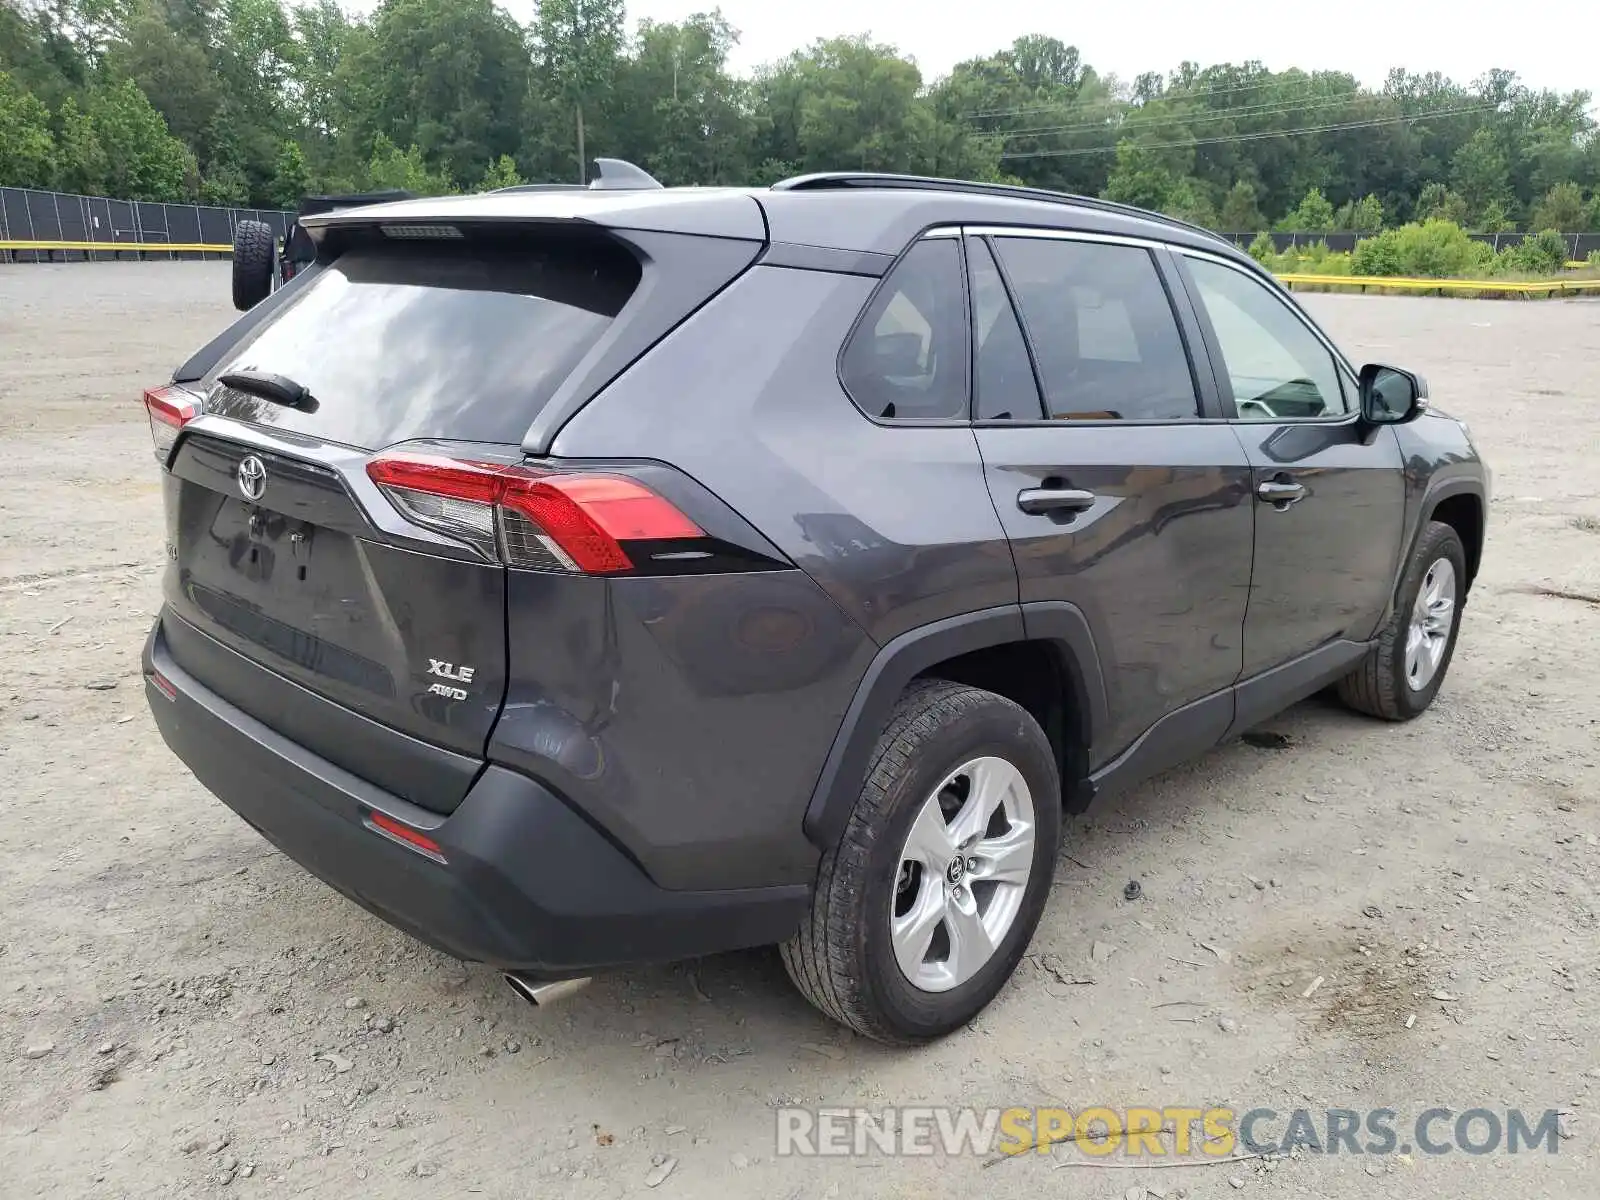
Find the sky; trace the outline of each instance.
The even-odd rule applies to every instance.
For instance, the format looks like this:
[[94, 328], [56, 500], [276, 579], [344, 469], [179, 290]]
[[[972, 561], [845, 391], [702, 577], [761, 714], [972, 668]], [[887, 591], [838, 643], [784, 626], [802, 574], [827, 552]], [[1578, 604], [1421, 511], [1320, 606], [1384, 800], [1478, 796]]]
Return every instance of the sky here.
[[[1233, 0], [1229, 4], [1124, 0], [1070, 6], [1025, 0], [781, 0], [627, 0], [630, 24], [641, 18], [670, 22], [717, 6], [742, 35], [731, 66], [741, 74], [823, 37], [864, 32], [914, 58], [929, 81], [964, 59], [992, 52], [1025, 33], [1046, 33], [1078, 47], [1084, 61], [1129, 83], [1142, 70], [1169, 71], [1187, 58], [1205, 65], [1259, 59], [1271, 68], [1337, 69], [1352, 72], [1366, 85], [1380, 85], [1391, 66], [1438, 71], [1466, 83], [1494, 66], [1514, 70], [1532, 87], [1600, 92], [1600, 10], [1592, 0], [1538, 0], [1531, 9], [1489, 10], [1434, 0], [1345, 0], [1318, 6], [1258, 0]], [[522, 22], [531, 18], [534, 0], [498, 0]]]

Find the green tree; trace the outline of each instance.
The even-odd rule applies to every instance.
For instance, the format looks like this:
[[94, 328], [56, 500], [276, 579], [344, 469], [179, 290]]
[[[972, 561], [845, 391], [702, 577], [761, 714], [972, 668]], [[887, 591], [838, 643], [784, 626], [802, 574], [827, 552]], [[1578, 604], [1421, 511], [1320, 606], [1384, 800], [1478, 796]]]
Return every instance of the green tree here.
[[521, 31], [507, 14], [487, 0], [384, 0], [374, 15], [371, 36], [349, 40], [336, 71], [341, 87], [349, 87], [353, 132], [362, 146], [374, 146], [380, 134], [394, 146], [417, 147], [428, 172], [458, 185], [479, 179], [494, 159], [517, 151], [523, 139], [523, 118], [530, 66]]
[[152, 3], [135, 11], [123, 35], [107, 52], [106, 72], [110, 77], [132, 79], [164, 119], [170, 132], [199, 153], [210, 154], [210, 128], [223, 101], [223, 89], [203, 44], [178, 34], [165, 9]]
[[82, 86], [90, 71], [90, 64], [71, 41], [60, 34], [58, 13], [42, 4], [0, 3], [0, 71], [9, 74], [16, 85], [26, 92], [30, 92], [49, 108], [56, 107], [68, 95]]
[[97, 88], [90, 96], [88, 113], [107, 160], [106, 183], [109, 194], [129, 200], [166, 201], [183, 199], [186, 181], [194, 172], [193, 157], [182, 142], [170, 135], [164, 120], [132, 80]]
[[293, 208], [310, 190], [310, 172], [303, 149], [297, 142], [290, 140], [283, 143], [269, 188], [269, 195], [273, 202], [285, 208]]
[[335, 134], [339, 119], [338, 69], [351, 39], [352, 29], [343, 9], [336, 0], [314, 0], [296, 7], [292, 14], [292, 24], [299, 49], [294, 68], [294, 80], [297, 86], [300, 116], [309, 133], [327, 139]]
[[1217, 228], [1219, 224], [1218, 213], [1200, 181], [1192, 178], [1183, 178], [1169, 191], [1161, 209], [1163, 213], [1191, 223], [1211, 228]]
[[756, 160], [791, 164], [804, 171], [839, 169], [919, 173], [940, 173], [992, 178], [998, 174], [996, 139], [941, 118], [937, 102], [924, 92], [919, 69], [889, 47], [872, 43], [862, 36], [819, 41], [759, 73], [755, 84], [756, 102], [762, 113], [755, 153]]
[[1476, 130], [1451, 158], [1451, 185], [1465, 204], [1468, 214], [1475, 216], [1484, 213], [1490, 204], [1499, 203], [1504, 209], [1512, 200], [1509, 166], [1505, 155], [1492, 131], [1485, 126]]
[[409, 191], [422, 195], [436, 195], [451, 191], [449, 181], [430, 171], [424, 161], [420, 149], [414, 143], [403, 152], [384, 135], [380, 134], [375, 139], [372, 157], [368, 165], [367, 184], [374, 189], [396, 189]]
[[204, 144], [205, 156], [232, 163], [242, 170], [249, 181], [252, 200], [269, 203], [272, 181], [283, 141], [297, 133], [294, 105], [291, 101], [292, 81], [300, 55], [287, 15], [278, 0], [220, 0], [220, 27], [212, 56], [223, 93]]
[[1334, 216], [1332, 228], [1341, 231], [1353, 231], [1367, 233], [1381, 231], [1384, 223], [1383, 205], [1376, 195], [1369, 194], [1358, 200], [1351, 200], [1340, 206]]
[[57, 116], [55, 186], [61, 190], [99, 196], [105, 192], [108, 160], [91, 116], [80, 108], [75, 97], [69, 96], [63, 102]]
[[997, 148], [1005, 174], [1021, 184], [1099, 195], [1107, 187], [1118, 133], [1115, 126], [1129, 105], [1115, 93], [1114, 83], [1103, 80], [1083, 61], [1077, 48], [1050, 37], [1029, 35], [994, 53], [958, 64], [946, 78], [934, 84], [928, 93], [940, 126], [990, 141]]
[[[1194, 220], [1259, 232], [1263, 210], [1305, 230], [1322, 227], [1326, 201], [1305, 208], [1310, 191], [1341, 201], [1328, 220], [1367, 231], [1382, 217], [1443, 217], [1487, 230], [1529, 213], [1536, 222], [1596, 222], [1600, 188], [1600, 135], [1589, 94], [1534, 89], [1504, 70], [1463, 85], [1435, 72], [1395, 71], [1376, 89], [1341, 71], [1268, 70], [1261, 62], [1182, 63], [1173, 71], [1103, 76], [1069, 43], [1038, 33], [972, 56], [932, 83], [898, 51], [862, 38], [832, 38], [801, 48], [743, 80], [727, 68], [738, 33], [715, 11], [668, 23], [646, 21], [625, 38], [621, 0], [538, 0], [526, 31], [490, 0], [377, 0], [368, 17], [348, 17], [339, 0], [5, 0], [0, 5], [0, 71], [7, 74], [0, 159], [12, 176], [84, 187], [170, 189], [181, 156], [179, 192], [267, 204], [305, 185], [327, 190], [363, 187], [372, 169], [449, 188], [500, 177], [504, 155], [526, 179], [582, 178], [591, 147], [637, 162], [668, 183], [758, 183], [801, 171], [861, 167], [1010, 181], [1129, 200]], [[98, 97], [127, 81], [137, 86], [184, 149], [176, 158], [164, 137], [129, 144], [127, 103], [113, 104], [102, 129]], [[287, 143], [298, 145], [304, 161], [279, 171]]]
[[1490, 201], [1476, 223], [1479, 232], [1492, 233], [1508, 232], [1515, 229], [1515, 223], [1499, 201]]
[[1266, 228], [1267, 223], [1258, 206], [1256, 189], [1253, 183], [1241, 180], [1234, 183], [1224, 197], [1219, 216], [1219, 227], [1228, 232], [1242, 232], [1259, 231]]
[[576, 177], [580, 183], [587, 179], [588, 161], [586, 118], [605, 109], [616, 80], [623, 37], [624, 10], [622, 0], [539, 0], [532, 34], [545, 97], [569, 117], [576, 163]]
[[1553, 186], [1535, 206], [1530, 215], [1530, 227], [1537, 229], [1555, 229], [1561, 231], [1579, 231], [1585, 226], [1585, 209], [1582, 191], [1575, 182], [1565, 181]]
[[492, 163], [477, 184], [474, 190], [482, 192], [515, 186], [524, 182], [518, 173], [514, 160], [508, 155], [502, 155]]
[[46, 188], [50, 186], [54, 172], [55, 142], [50, 130], [48, 110], [40, 100], [22, 88], [8, 73], [0, 72], [0, 185]]
[[1423, 186], [1416, 204], [1416, 220], [1423, 223], [1433, 220], [1441, 220], [1464, 226], [1468, 219], [1466, 202], [1442, 183], [1432, 182]]
[[1320, 189], [1312, 187], [1304, 196], [1297, 208], [1287, 214], [1279, 223], [1279, 229], [1288, 232], [1328, 232], [1334, 228], [1335, 211]]
[[1151, 149], [1131, 139], [1126, 139], [1117, 144], [1115, 164], [1103, 194], [1105, 198], [1155, 211], [1164, 211], [1184, 175], [1172, 166], [1162, 151]]
[[750, 144], [754, 130], [748, 103], [748, 84], [729, 75], [726, 61], [738, 37], [720, 14], [699, 14], [676, 25], [642, 21], [628, 54], [621, 60], [612, 90], [613, 104], [607, 128], [621, 156], [638, 163], [669, 184], [745, 183], [748, 177]]
[[207, 167], [202, 171], [199, 192], [201, 202], [209, 205], [230, 206], [247, 204], [250, 196], [250, 182], [240, 168], [228, 162], [220, 162]]

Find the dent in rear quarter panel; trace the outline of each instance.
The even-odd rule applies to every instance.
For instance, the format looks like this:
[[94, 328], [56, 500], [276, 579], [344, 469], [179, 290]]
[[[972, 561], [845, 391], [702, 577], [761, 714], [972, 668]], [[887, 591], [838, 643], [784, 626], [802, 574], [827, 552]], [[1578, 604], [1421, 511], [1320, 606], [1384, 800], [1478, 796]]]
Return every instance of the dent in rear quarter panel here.
[[634, 857], [657, 884], [673, 889], [709, 889], [807, 882], [814, 876], [817, 852], [802, 832], [801, 818], [824, 759], [874, 647], [806, 575], [791, 571], [606, 580], [518, 571], [508, 572], [510, 676], [506, 705], [490, 742], [488, 757], [544, 781]]
[[880, 645], [907, 630], [961, 613], [1018, 603], [1017, 579], [1009, 545], [989, 496], [975, 437], [968, 426], [885, 426], [870, 421], [854, 406], [838, 380], [837, 355], [877, 280], [758, 264], [686, 322], [573, 417], [557, 436], [552, 451], [560, 458], [633, 457], [663, 460], [695, 477], [779, 547]]

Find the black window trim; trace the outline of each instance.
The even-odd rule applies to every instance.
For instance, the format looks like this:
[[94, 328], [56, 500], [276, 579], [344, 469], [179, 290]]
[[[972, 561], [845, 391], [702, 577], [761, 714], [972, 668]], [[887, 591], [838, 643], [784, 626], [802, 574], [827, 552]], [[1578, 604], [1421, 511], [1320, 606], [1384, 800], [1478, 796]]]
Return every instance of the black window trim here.
[[1035, 358], [1033, 340], [995, 240], [1006, 237], [1085, 242], [1126, 246], [1147, 250], [1167, 299], [1187, 361], [1196, 400], [1196, 414], [1180, 418], [1065, 420], [1043, 417], [1037, 420], [1000, 419], [972, 420], [974, 428], [1027, 428], [1078, 429], [1188, 426], [1230, 418], [1214, 383], [1208, 354], [1202, 362], [1207, 345], [1196, 340], [1200, 331], [1189, 303], [1181, 302], [1176, 290], [1184, 281], [1174, 278], [1169, 252], [1177, 247], [1156, 239], [1052, 227], [986, 224], [961, 227], [963, 236], [988, 241], [1003, 278], [1026, 343], [1044, 408], [1048, 410], [1048, 401]]
[[[1277, 282], [1224, 257], [1173, 244], [1171, 249], [1176, 269], [1186, 290], [1214, 366], [1213, 372], [1226, 420], [1231, 423], [1258, 427], [1275, 423], [1284, 424], [1355, 425], [1361, 421], [1359, 395], [1346, 393], [1346, 384], [1358, 376], [1343, 353]], [[1342, 393], [1341, 400], [1351, 407], [1339, 414], [1314, 417], [1283, 416], [1268, 420], [1240, 417], [1219, 339], [1201, 297], [1198, 285], [1185, 260], [1192, 257], [1227, 268], [1253, 282], [1290, 312], [1314, 337], [1330, 355]]]
[[970, 234], [963, 230], [963, 262], [969, 264], [970, 242], [982, 243], [998, 273], [1006, 299], [1020, 332], [1036, 390], [1041, 417], [1034, 420], [1019, 418], [979, 418], [977, 410], [977, 338], [975, 301], [968, 283], [969, 316], [972, 369], [972, 381], [969, 399], [969, 414], [975, 427], [1053, 424], [1046, 415], [1047, 403], [1042, 372], [1038, 362], [1032, 337], [1007, 268], [990, 236], [983, 234]]

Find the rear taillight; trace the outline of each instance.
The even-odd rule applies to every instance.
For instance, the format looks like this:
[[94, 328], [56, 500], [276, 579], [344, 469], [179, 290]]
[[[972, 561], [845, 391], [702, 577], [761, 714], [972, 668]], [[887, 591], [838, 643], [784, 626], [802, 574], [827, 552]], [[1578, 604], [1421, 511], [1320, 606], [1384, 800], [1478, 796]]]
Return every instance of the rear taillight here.
[[192, 393], [175, 385], [145, 390], [143, 399], [147, 412], [157, 461], [165, 466], [180, 429], [199, 414], [198, 402]]
[[601, 574], [633, 570], [626, 543], [703, 538], [702, 530], [668, 501], [635, 480], [621, 475], [546, 471], [528, 467], [394, 451], [371, 460], [367, 473], [408, 521], [468, 541], [484, 555], [516, 567]]

